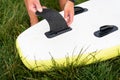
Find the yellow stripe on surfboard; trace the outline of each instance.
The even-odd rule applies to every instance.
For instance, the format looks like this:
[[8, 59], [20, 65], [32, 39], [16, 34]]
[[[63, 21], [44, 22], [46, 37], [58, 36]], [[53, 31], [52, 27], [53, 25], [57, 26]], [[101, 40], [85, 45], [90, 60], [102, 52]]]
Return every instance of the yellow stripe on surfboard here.
[[[58, 59], [54, 59], [53, 57], [53, 61], [51, 58], [51, 60], [35, 60], [35, 59], [33, 60], [27, 59], [27, 56], [24, 56], [22, 50], [20, 49], [18, 41], [16, 39], [16, 46], [19, 53], [19, 55], [21, 59], [25, 66], [31, 70], [36, 71], [46, 71], [51, 69], [52, 67], [53, 65], [54, 67], [54, 60], [56, 64], [60, 66], [67, 66], [67, 61], [66, 61], [68, 58], [69, 62], [70, 63], [74, 63], [75, 66], [84, 64], [85, 65], [89, 64], [94, 63], [97, 61], [102, 61], [113, 58], [114, 57], [119, 56], [120, 54], [120, 45], [115, 46], [113, 47], [98, 51], [90, 53], [85, 54], [81, 53], [80, 55], [70, 56]], [[50, 57], [52, 58], [52, 56]]]

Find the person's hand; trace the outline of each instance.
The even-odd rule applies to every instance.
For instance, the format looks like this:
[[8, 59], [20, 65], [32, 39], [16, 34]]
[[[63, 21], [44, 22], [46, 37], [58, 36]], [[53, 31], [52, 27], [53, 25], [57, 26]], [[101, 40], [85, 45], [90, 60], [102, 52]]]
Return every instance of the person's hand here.
[[64, 8], [64, 17], [68, 25], [69, 25], [73, 22], [74, 14], [74, 3], [70, 1], [67, 1]]
[[42, 12], [42, 7], [39, 1], [40, 0], [24, 0], [26, 1], [28, 10], [29, 10], [35, 13], [37, 11]]
[[25, 2], [26, 7], [29, 15], [30, 19], [31, 26], [37, 23], [38, 22], [38, 18], [37, 17], [35, 14], [36, 11], [42, 12], [42, 7], [39, 1], [40, 0], [24, 0]]

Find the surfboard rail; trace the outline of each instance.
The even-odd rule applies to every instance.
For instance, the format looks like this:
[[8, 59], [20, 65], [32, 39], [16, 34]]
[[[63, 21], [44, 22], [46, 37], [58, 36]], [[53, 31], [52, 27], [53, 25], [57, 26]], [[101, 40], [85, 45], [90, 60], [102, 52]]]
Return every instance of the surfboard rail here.
[[51, 54], [51, 59], [45, 60], [38, 60], [34, 59], [34, 60], [27, 59], [27, 55], [26, 58], [23, 54], [22, 50], [20, 49], [18, 41], [16, 41], [17, 50], [18, 50], [20, 57], [25, 66], [29, 69], [35, 71], [48, 71], [55, 65], [53, 64], [57, 64], [57, 65], [62, 67], [66, 67], [68, 63], [67, 64], [67, 59], [69, 60], [69, 64], [74, 64], [74, 66], [83, 65], [87, 65], [89, 64], [98, 62], [110, 59], [115, 57], [120, 56], [120, 45], [119, 45], [112, 47], [102, 50], [89, 53], [85, 54], [81, 53], [78, 54], [80, 55], [68, 56], [58, 59], [54, 59], [54, 56], [53, 58]]

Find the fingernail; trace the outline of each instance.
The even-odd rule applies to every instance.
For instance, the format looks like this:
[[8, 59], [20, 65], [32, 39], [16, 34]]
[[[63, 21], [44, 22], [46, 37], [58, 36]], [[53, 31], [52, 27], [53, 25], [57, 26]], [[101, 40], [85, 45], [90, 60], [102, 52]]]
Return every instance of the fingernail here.
[[66, 23], [68, 19], [66, 17], [65, 19]]
[[42, 12], [42, 9], [38, 9], [39, 12]]

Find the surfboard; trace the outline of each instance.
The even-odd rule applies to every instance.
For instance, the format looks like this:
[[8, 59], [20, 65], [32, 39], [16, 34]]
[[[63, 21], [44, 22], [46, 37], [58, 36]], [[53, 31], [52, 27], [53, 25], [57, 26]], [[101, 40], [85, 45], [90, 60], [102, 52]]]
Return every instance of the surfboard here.
[[[102, 61], [110, 59], [120, 55], [120, 10], [120, 4], [119, 6], [120, 0], [92, 0], [76, 5], [78, 7], [82, 7], [84, 9], [82, 13], [79, 13], [79, 8], [78, 9], [76, 12], [77, 15], [74, 16], [74, 20], [72, 24], [67, 28], [67, 27], [58, 27], [59, 25], [62, 26], [67, 26], [66, 23], [62, 25], [61, 22], [65, 20], [61, 19], [58, 19], [55, 15], [53, 21], [51, 21], [51, 18], [49, 18], [44, 15], [45, 13], [41, 14], [39, 12], [35, 14], [41, 15], [46, 18], [35, 25], [29, 28], [23, 32], [17, 37], [16, 41], [16, 45], [20, 58], [25, 66], [29, 69], [35, 71], [46, 71], [50, 70], [53, 66], [54, 62], [58, 65], [62, 67], [63, 66], [67, 66], [67, 62], [72, 63], [75, 65], [80, 65], [85, 64], [85, 65], [93, 63], [97, 61]], [[51, 13], [52, 10], [46, 9], [46, 13]], [[60, 12], [60, 16], [58, 13], [57, 15], [61, 18], [62, 15], [63, 17], [63, 12]], [[60, 30], [61, 28], [66, 28], [61, 30]], [[57, 14], [52, 14], [54, 15], [49, 15], [52, 16]], [[60, 31], [57, 31], [59, 28]], [[54, 30], [57, 32], [54, 33]], [[52, 25], [51, 27], [49, 26]]]

